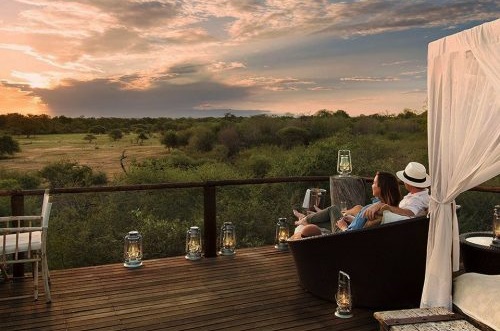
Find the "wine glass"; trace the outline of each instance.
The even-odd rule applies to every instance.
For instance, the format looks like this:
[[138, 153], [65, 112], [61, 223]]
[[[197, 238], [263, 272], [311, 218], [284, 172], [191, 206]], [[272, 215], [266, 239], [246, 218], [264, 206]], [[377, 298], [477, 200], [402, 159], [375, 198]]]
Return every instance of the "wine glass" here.
[[345, 216], [348, 208], [347, 205], [347, 201], [341, 201], [340, 204], [340, 210], [343, 217]]

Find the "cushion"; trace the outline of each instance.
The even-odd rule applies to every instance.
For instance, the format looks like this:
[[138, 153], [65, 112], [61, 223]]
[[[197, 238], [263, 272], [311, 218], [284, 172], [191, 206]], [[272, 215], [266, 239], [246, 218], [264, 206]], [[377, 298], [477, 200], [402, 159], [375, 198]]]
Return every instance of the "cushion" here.
[[386, 224], [398, 221], [409, 219], [410, 217], [397, 214], [391, 212], [387, 210], [385, 210], [384, 212], [383, 210], [383, 215], [381, 224]]
[[[16, 246], [16, 234], [5, 235], [6, 241], [5, 254], [10, 254], [15, 252]], [[29, 237], [29, 233], [25, 232], [19, 234], [18, 245], [18, 252], [26, 252], [28, 249]], [[41, 250], [41, 231], [33, 231], [31, 237], [31, 250]], [[3, 252], [3, 236], [0, 235], [0, 254], [4, 253]]]
[[453, 304], [462, 312], [475, 320], [488, 326], [495, 330], [500, 330], [500, 301], [497, 299], [500, 298], [500, 275], [488, 275], [476, 273], [464, 273], [454, 279], [453, 286]]

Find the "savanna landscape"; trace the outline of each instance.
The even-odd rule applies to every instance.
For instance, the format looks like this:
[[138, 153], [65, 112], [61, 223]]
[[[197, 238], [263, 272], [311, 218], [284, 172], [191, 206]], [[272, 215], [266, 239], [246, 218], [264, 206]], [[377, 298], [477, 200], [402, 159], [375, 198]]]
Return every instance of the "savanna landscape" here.
[[[3, 153], [0, 162], [0, 190], [6, 190], [139, 184], [295, 176], [328, 176], [336, 174], [337, 153], [338, 149], [349, 149], [352, 154], [354, 176], [372, 177], [378, 169], [394, 173], [413, 160], [427, 165], [426, 112], [407, 110], [397, 115], [376, 115], [351, 117], [344, 112], [322, 110], [311, 116], [269, 116], [237, 117], [229, 114], [221, 118], [187, 119], [162, 119], [68, 118], [42, 116], [0, 115], [0, 130], [17, 149], [12, 153]], [[200, 188], [131, 192], [64, 194], [54, 194], [49, 242], [51, 269], [120, 262], [123, 236], [132, 229], [139, 230], [144, 236], [146, 258], [181, 255], [184, 251], [185, 232], [192, 225], [203, 226], [203, 193]], [[217, 224], [230, 220], [237, 226], [238, 248], [273, 244], [275, 223], [279, 217], [286, 217], [291, 225], [293, 219], [292, 208], [301, 204], [304, 190], [312, 186], [329, 189], [329, 182], [230, 186], [220, 187], [217, 191]], [[465, 232], [491, 229], [490, 212], [499, 199], [494, 193], [466, 192], [456, 202], [462, 206], [460, 213], [460, 231]], [[39, 209], [39, 197], [26, 197], [26, 210]], [[1, 197], [0, 214], [8, 215], [10, 211], [9, 197]], [[497, 177], [485, 185], [499, 185]]]

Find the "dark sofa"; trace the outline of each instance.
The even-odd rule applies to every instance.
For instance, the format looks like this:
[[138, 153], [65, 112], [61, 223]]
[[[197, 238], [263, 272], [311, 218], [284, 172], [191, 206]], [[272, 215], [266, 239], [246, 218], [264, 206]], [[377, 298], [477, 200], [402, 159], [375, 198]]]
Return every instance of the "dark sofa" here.
[[334, 297], [337, 290], [337, 279], [339, 270], [346, 272], [351, 277], [351, 289], [353, 297], [353, 306], [374, 309], [390, 309], [413, 308], [419, 306], [424, 281], [429, 220], [425, 217], [418, 217], [375, 227], [289, 241], [289, 246], [293, 255], [299, 278], [302, 287], [316, 296], [335, 302]]

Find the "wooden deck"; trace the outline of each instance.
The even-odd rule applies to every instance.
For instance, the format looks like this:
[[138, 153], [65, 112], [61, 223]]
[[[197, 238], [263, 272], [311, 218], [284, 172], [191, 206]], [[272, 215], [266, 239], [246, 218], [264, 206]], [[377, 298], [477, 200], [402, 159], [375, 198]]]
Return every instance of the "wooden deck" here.
[[[235, 256], [188, 261], [182, 257], [177, 257], [145, 261], [144, 266], [133, 270], [124, 268], [122, 264], [117, 264], [52, 271], [52, 304], [45, 304], [42, 287], [40, 299], [36, 302], [30, 299], [10, 301], [0, 301], [0, 330], [213, 330], [378, 330], [378, 325], [373, 316], [373, 311], [354, 309], [354, 318], [340, 319], [334, 316], [335, 304], [312, 296], [300, 287], [291, 253], [278, 252], [271, 245], [258, 248], [240, 249]], [[26, 281], [15, 283], [0, 283], [0, 298], [6, 297], [11, 291], [32, 291], [32, 281]]]

